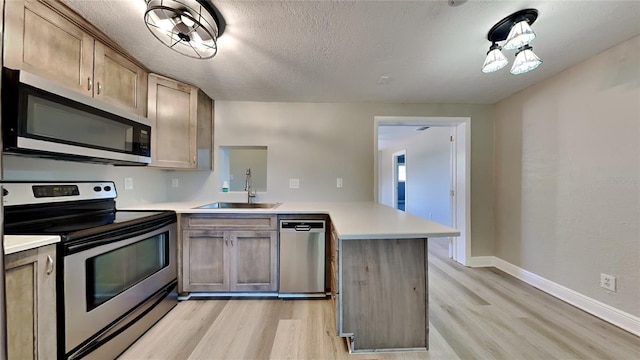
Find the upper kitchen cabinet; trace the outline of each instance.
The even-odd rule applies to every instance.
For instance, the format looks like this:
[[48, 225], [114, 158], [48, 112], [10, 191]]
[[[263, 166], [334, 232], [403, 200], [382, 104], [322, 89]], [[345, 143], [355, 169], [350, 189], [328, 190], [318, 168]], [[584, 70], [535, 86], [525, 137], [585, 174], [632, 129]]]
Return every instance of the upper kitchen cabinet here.
[[167, 168], [211, 170], [212, 166], [213, 122], [213, 100], [196, 87], [186, 84], [155, 74], [149, 74], [149, 85], [148, 116], [154, 125], [152, 132], [152, 166]]
[[145, 116], [147, 107], [147, 75], [144, 69], [96, 39], [96, 36], [109, 42], [105, 36], [96, 30], [87, 31], [92, 26], [57, 2], [45, 3], [34, 0], [6, 2], [5, 20], [4, 65], [10, 68], [22, 70], [54, 81], [65, 87], [89, 96], [95, 97], [131, 112]]
[[146, 116], [147, 110], [147, 73], [141, 68], [121, 55], [117, 52], [101, 43], [96, 40], [94, 54], [94, 97], [106, 102], [129, 110], [142, 116]]

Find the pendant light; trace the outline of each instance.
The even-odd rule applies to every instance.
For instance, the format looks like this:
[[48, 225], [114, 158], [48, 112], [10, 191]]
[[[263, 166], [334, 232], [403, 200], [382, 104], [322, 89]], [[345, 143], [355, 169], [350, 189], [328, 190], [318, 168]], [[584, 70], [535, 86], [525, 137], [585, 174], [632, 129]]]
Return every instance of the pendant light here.
[[506, 42], [503, 48], [506, 50], [511, 50], [518, 49], [526, 45], [530, 44], [532, 40], [534, 40], [536, 36], [525, 18], [515, 24], [511, 29], [507, 37]]
[[538, 67], [542, 62], [538, 56], [533, 52], [533, 48], [528, 45], [524, 45], [516, 54], [516, 58], [510, 72], [515, 75], [522, 74], [530, 71]]
[[494, 72], [501, 69], [507, 65], [508, 61], [504, 54], [501, 51], [501, 47], [494, 42], [487, 53], [487, 56], [482, 67], [482, 72], [487, 73]]
[[207, 0], [147, 0], [147, 9], [144, 16], [144, 20], [149, 31], [166, 46], [177, 52], [189, 57], [200, 59], [209, 59], [217, 54], [217, 40], [224, 30], [224, 21], [213, 5]]

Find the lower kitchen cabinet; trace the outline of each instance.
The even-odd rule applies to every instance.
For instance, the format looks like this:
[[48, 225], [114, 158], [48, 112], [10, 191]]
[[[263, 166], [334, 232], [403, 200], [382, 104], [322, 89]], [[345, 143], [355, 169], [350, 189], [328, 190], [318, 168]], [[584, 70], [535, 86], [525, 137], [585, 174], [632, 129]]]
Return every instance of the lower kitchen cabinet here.
[[273, 292], [277, 291], [277, 231], [231, 231], [209, 230], [183, 230], [182, 249], [183, 264], [182, 271], [182, 287], [181, 292], [251, 292], [256, 291]]
[[11, 254], [5, 256], [6, 304], [8, 359], [50, 359], [56, 355], [56, 273], [54, 261], [56, 252], [55, 244]]

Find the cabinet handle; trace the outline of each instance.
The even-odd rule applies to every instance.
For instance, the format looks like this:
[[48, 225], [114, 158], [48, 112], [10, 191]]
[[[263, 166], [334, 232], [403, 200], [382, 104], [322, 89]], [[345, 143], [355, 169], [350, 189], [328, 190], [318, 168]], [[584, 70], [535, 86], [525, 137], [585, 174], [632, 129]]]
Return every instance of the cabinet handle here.
[[196, 158], [195, 154], [192, 158], [192, 162], [195, 163], [196, 163]]
[[46, 274], [49, 275], [54, 272], [54, 263], [53, 258], [49, 255], [47, 255], [47, 265]]
[[228, 238], [225, 238], [225, 246], [226, 246], [230, 245], [228, 243]]
[[97, 94], [100, 95], [102, 91], [102, 86], [101, 82], [97, 82]]
[[88, 77], [88, 88], [87, 86], [88, 91], [91, 91], [93, 87], [93, 81], [91, 77]]
[[233, 246], [233, 238], [232, 237], [230, 241], [232, 248]]

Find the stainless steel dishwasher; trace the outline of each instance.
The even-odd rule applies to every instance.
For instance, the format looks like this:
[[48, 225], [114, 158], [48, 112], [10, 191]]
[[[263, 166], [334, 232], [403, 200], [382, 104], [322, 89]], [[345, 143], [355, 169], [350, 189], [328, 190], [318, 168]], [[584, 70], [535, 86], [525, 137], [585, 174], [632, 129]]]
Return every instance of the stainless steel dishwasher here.
[[325, 297], [325, 220], [280, 220], [280, 253], [279, 282], [279, 297]]

